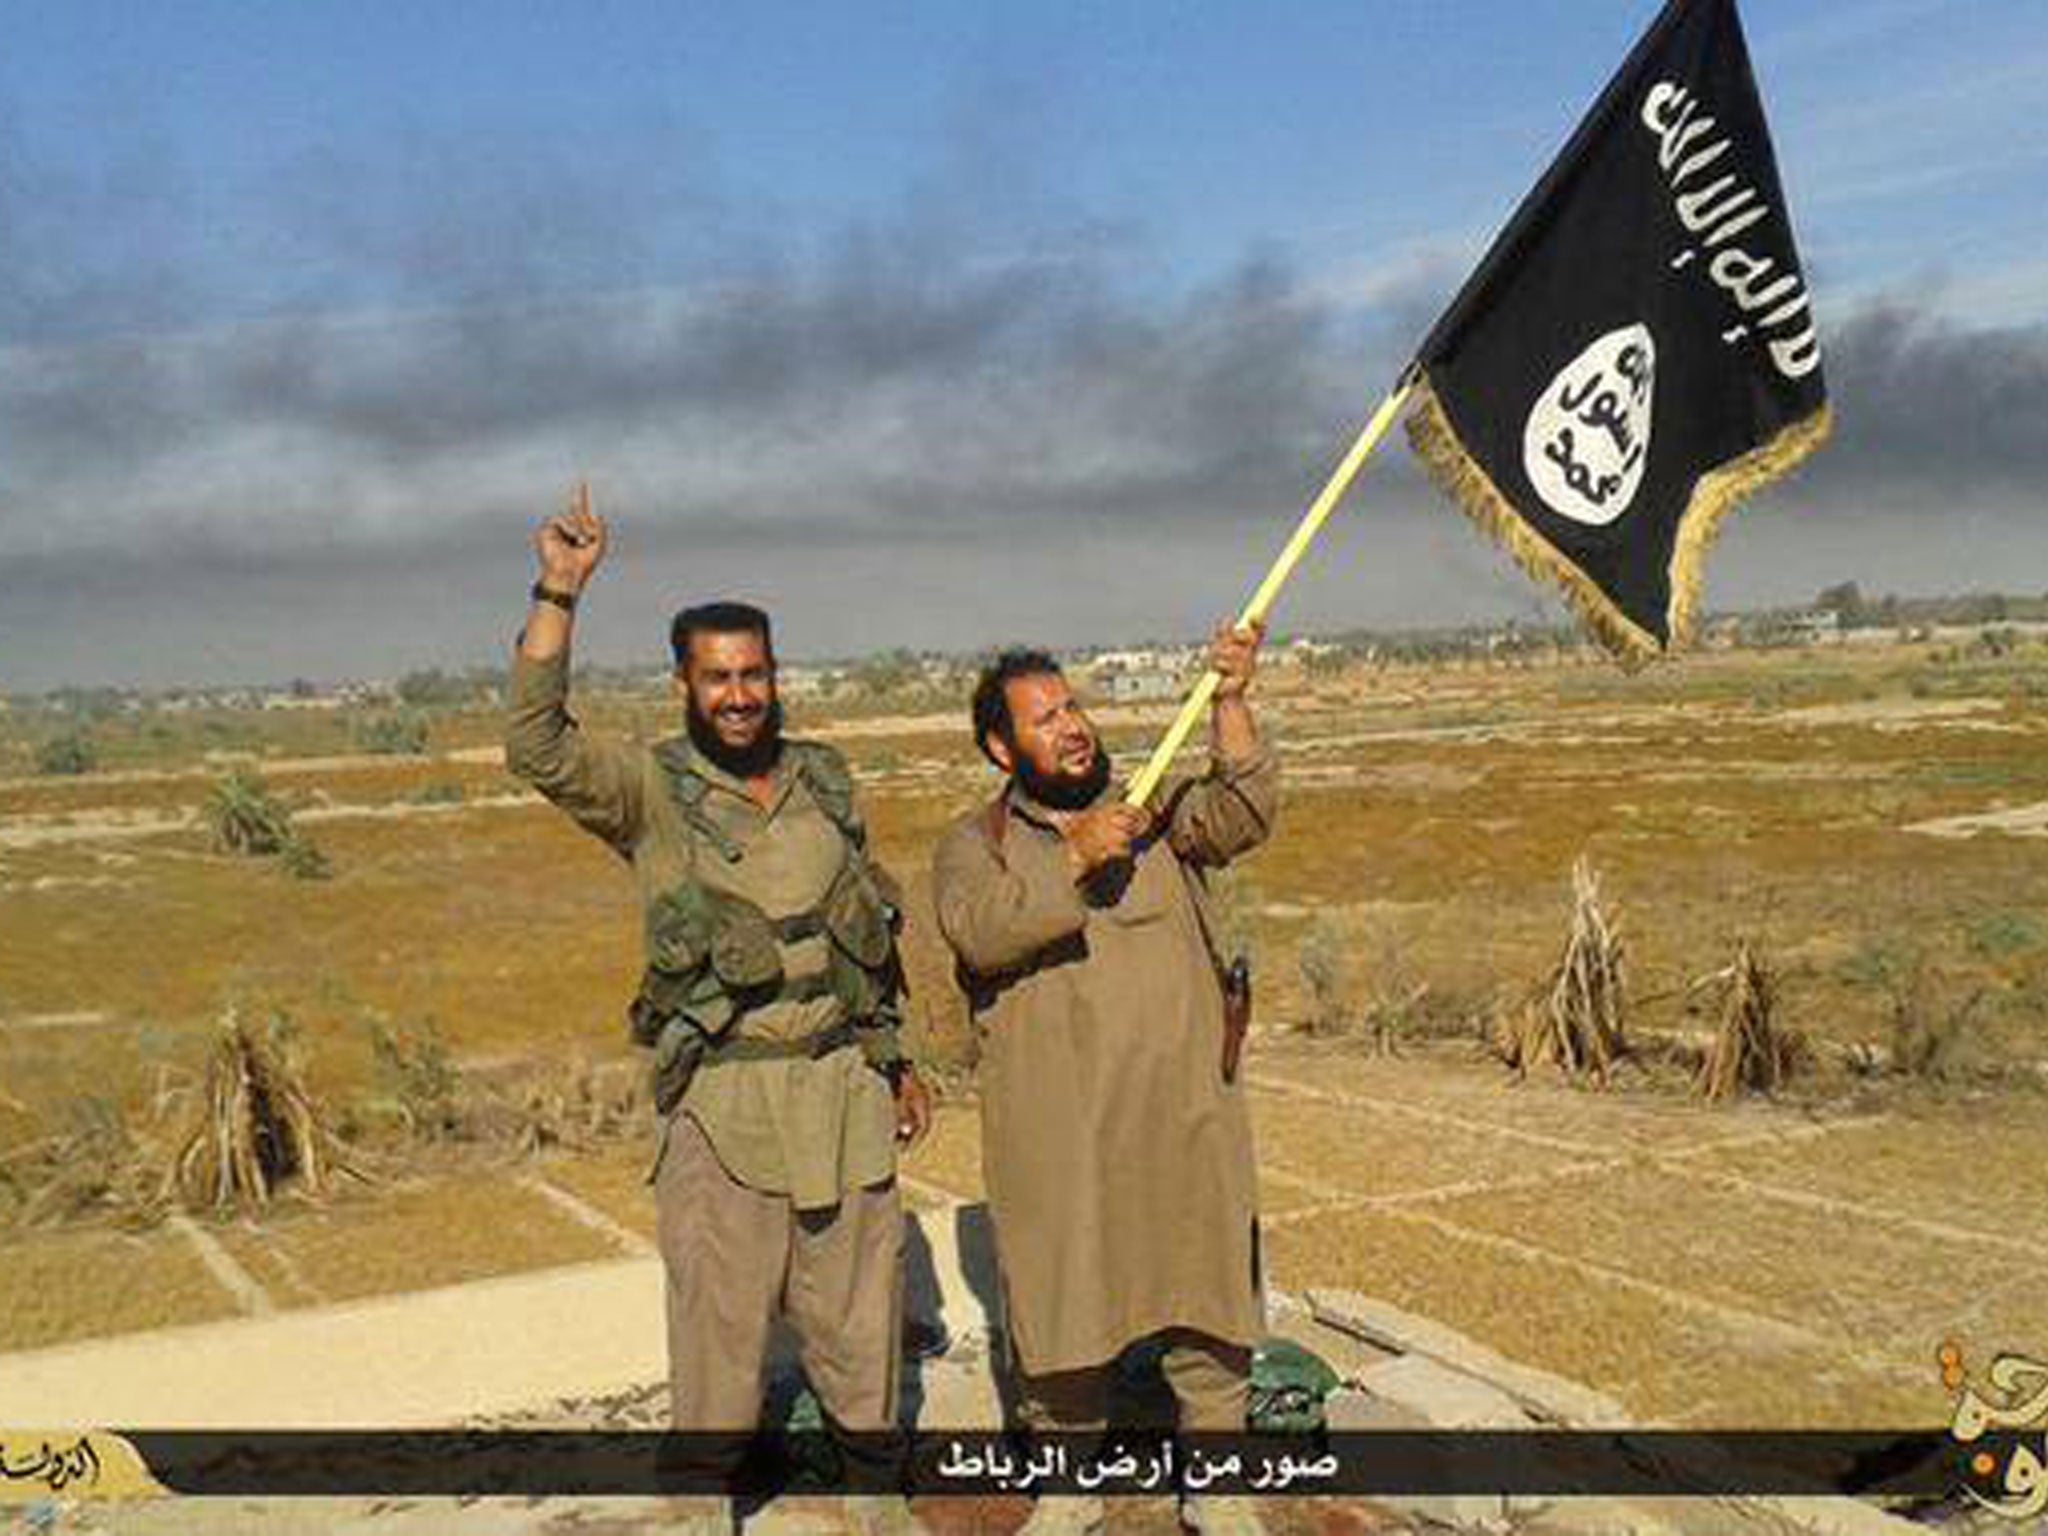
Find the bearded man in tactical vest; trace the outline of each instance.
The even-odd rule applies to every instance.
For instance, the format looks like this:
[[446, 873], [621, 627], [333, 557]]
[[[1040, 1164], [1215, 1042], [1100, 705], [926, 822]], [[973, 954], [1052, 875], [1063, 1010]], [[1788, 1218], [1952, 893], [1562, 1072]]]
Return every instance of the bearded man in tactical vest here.
[[[1052, 657], [1041, 651], [1009, 651], [982, 673], [971, 707], [976, 743], [1008, 780], [999, 796], [953, 823], [936, 849], [932, 884], [940, 927], [959, 961], [978, 1037], [983, 1163], [1023, 1419], [1031, 1430], [1092, 1431], [1107, 1422], [1110, 1364], [1133, 1343], [1158, 1338], [1184, 1431], [1244, 1431], [1252, 1350], [1262, 1331], [1252, 1138], [1237, 1062], [1248, 997], [1240, 970], [1222, 963], [1203, 877], [1267, 838], [1278, 803], [1278, 759], [1260, 739], [1246, 697], [1262, 632], [1224, 626], [1213, 636], [1209, 662], [1217, 674], [1207, 772], [1170, 783], [1156, 811], [1123, 801], [1100, 737]], [[1041, 1497], [1026, 1536], [1081, 1536], [1104, 1523], [1100, 1497]], [[1253, 1536], [1261, 1524], [1246, 1498], [1190, 1497], [1182, 1514], [1209, 1536]]]
[[[845, 762], [833, 748], [783, 737], [768, 615], [742, 603], [713, 603], [678, 613], [670, 635], [687, 730], [650, 748], [600, 740], [582, 730], [566, 708], [573, 611], [606, 552], [607, 528], [583, 499], [534, 534], [540, 572], [512, 668], [507, 765], [632, 865], [644, 913], [646, 969], [628, 1015], [633, 1038], [653, 1052], [660, 1144], [654, 1175], [659, 1244], [664, 1262], [672, 1418], [678, 1430], [748, 1431], [761, 1414], [765, 1347], [778, 1314], [793, 1324], [805, 1372], [835, 1431], [890, 1432], [896, 1425], [902, 1303], [902, 1219], [894, 1177], [896, 1153], [929, 1127], [929, 1098], [898, 1043], [894, 888], [868, 854]], [[876, 1440], [842, 1447], [873, 1465]], [[730, 1507], [720, 1504], [710, 1523], [730, 1526]]]

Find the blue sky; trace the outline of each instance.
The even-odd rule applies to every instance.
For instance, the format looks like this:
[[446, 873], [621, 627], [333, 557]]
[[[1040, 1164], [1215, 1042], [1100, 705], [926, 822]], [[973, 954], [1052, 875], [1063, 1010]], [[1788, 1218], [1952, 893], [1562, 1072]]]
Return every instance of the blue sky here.
[[[0, 573], [0, 689], [71, 681], [349, 674], [489, 658], [517, 616], [525, 525], [574, 473], [590, 473], [626, 535], [585, 641], [602, 654], [642, 655], [661, 608], [714, 583], [792, 606], [799, 651], [1190, 631], [1239, 600], [1345, 436], [1656, 10], [1647, 0], [1317, 5], [110, 5], [0, 5], [0, 530], [19, 553]], [[2036, 0], [1750, 0], [1744, 17], [1830, 359], [1844, 441], [1730, 527], [1709, 600], [1784, 601], [1846, 576], [1894, 590], [2048, 586], [2031, 412], [2047, 379], [2048, 14]], [[1281, 616], [1327, 627], [1527, 612], [1526, 586], [1404, 464], [1370, 470], [1356, 508]], [[846, 593], [846, 571], [869, 568], [909, 601]], [[186, 602], [228, 577], [236, 602]], [[1916, 393], [1949, 402], [1923, 428]]]

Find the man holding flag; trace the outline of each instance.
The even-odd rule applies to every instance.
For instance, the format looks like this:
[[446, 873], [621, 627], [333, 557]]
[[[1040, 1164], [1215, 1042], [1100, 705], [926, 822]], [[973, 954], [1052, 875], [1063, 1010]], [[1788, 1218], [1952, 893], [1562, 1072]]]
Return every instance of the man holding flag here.
[[[1010, 651], [982, 674], [972, 708], [977, 744], [1008, 779], [999, 797], [953, 824], [935, 852], [933, 893], [941, 929], [960, 962], [980, 1043], [983, 1162], [1026, 1425], [1046, 1431], [1090, 1431], [1107, 1423], [1110, 1363], [1130, 1344], [1159, 1335], [1167, 1347], [1162, 1364], [1186, 1430], [1243, 1431], [1252, 1348], [1262, 1333], [1252, 1142], [1201, 874], [1251, 850], [1268, 835], [1277, 804], [1278, 760], [1261, 742], [1246, 698], [1261, 633], [1224, 626], [1211, 644], [1215, 684], [1208, 772], [1174, 787], [1157, 815], [1115, 797], [1103, 743], [1051, 658], [1042, 652]], [[1103, 1519], [1100, 1498], [1046, 1498], [1032, 1516], [1031, 1536], [1093, 1530]], [[1214, 1536], [1258, 1529], [1243, 1500], [1190, 1500], [1189, 1515]]]
[[[1684, 643], [1697, 612], [1702, 558], [1720, 520], [1741, 497], [1789, 470], [1824, 441], [1830, 421], [1810, 305], [1734, 0], [1669, 0], [1367, 423], [1242, 612], [1238, 631], [1262, 624], [1281, 587], [1379, 439], [1412, 400], [1411, 441], [1453, 498], [1531, 571], [1556, 582], [1596, 635], [1628, 667]], [[1188, 1239], [1231, 1256], [1250, 1197], [1171, 1236], [1116, 1193], [1149, 1169], [1172, 1169], [1159, 1210], [1180, 1212], [1188, 1189], [1249, 1177], [1249, 1143], [1227, 1128], [1243, 1110], [1189, 1067], [1164, 1096], [1127, 1096], [1120, 1073], [1147, 1053], [1197, 1059], [1187, 1021], [1146, 989], [1196, 966], [1199, 907], [1165, 869], [1223, 862], [1262, 838], [1273, 807], [1273, 766], [1230, 746], [1250, 664], [1219, 644], [1208, 671], [1118, 807], [1101, 804], [1100, 747], [1048, 659], [999, 664], [977, 689], [976, 740], [1012, 781], [994, 807], [961, 819], [941, 842], [934, 873], [941, 925], [967, 973], [984, 1050], [984, 1158], [1014, 1339], [1039, 1422], [1076, 1428], [1100, 1421], [1100, 1364], [1144, 1331], [1187, 1323], [1201, 1286], [1151, 1284], [1154, 1242]], [[1213, 702], [1216, 749], [1200, 800], [1169, 797], [1155, 819], [1148, 809], [1168, 764]], [[1252, 1324], [1225, 1305], [1197, 1339], [1218, 1382], [1246, 1360]], [[1066, 1500], [1033, 1516], [1043, 1529], [1085, 1526], [1100, 1508]], [[1241, 1290], [1226, 1261], [1199, 1306]], [[1121, 963], [1134, 979], [1128, 993], [1101, 983]], [[1204, 1149], [1242, 1144], [1245, 1153], [1210, 1164]], [[1213, 1524], [1256, 1523], [1234, 1510]]]

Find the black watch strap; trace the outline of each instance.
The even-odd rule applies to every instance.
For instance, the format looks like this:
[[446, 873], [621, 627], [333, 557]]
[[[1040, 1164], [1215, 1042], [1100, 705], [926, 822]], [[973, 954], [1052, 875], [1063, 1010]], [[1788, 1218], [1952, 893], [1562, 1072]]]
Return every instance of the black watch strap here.
[[536, 581], [530, 591], [531, 600], [549, 603], [568, 613], [573, 613], [576, 606], [577, 598], [575, 594], [562, 592], [547, 588], [541, 581]]

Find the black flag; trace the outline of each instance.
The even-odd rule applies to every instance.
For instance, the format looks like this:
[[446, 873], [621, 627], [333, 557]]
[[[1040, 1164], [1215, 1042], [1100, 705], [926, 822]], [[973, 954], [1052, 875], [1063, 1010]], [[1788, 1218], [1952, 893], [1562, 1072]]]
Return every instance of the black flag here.
[[1420, 408], [1409, 419], [1410, 438], [1441, 484], [1530, 570], [1554, 578], [1601, 639], [1626, 662], [1640, 661], [1685, 640], [1697, 602], [1700, 563], [1720, 517], [1741, 497], [1789, 469], [1825, 439], [1829, 417], [1812, 312], [1734, 0], [1670, 0], [1418, 351]]

